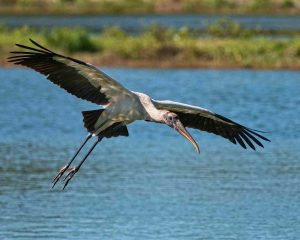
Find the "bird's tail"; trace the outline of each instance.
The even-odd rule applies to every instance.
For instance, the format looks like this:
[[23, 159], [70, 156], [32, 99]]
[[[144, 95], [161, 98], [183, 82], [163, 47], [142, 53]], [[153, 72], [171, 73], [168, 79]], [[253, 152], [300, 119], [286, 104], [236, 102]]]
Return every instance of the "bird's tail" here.
[[[84, 125], [85, 127], [88, 131], [89, 132], [93, 134], [97, 129], [95, 129], [95, 125], [101, 114], [103, 113], [104, 109], [98, 109], [100, 110], [96, 110], [84, 111], [82, 112]], [[129, 136], [127, 127], [122, 125], [119, 123], [114, 123], [114, 124], [106, 129], [102, 132], [100, 134], [105, 137], [110, 138], [110, 137], [125, 136]]]
[[82, 112], [83, 118], [84, 126], [90, 133], [94, 133], [95, 129], [95, 125], [100, 116], [104, 110], [105, 109], [101, 109], [97, 110], [85, 111]]

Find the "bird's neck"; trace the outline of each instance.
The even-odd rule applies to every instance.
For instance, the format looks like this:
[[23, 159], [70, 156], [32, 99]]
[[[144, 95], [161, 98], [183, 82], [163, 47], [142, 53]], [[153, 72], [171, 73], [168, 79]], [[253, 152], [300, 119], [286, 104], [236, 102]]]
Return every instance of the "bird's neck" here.
[[148, 120], [153, 122], [164, 123], [164, 115], [165, 115], [167, 111], [165, 110], [161, 110], [156, 108], [152, 102], [152, 101], [146, 105], [145, 110], [146, 111]]
[[150, 121], [156, 122], [163, 123], [164, 115], [167, 111], [165, 110], [161, 110], [156, 108], [152, 102], [151, 98], [145, 94], [135, 92], [135, 94], [137, 94], [143, 106], [145, 113], [145, 120]]
[[168, 111], [156, 109], [155, 106], [151, 112], [150, 118], [149, 120], [154, 122], [163, 123], [164, 123], [164, 114]]

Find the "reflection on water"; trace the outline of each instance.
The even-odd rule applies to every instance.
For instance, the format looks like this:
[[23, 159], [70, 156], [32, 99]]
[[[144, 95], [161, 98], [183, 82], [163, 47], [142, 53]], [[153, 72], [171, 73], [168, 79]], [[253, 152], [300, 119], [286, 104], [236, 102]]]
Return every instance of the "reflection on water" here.
[[51, 190], [51, 179], [59, 167], [65, 164], [86, 133], [83, 127], [80, 110], [97, 109], [95, 105], [76, 99], [45, 80], [41, 76], [27, 69], [0, 69], [1, 86], [0, 91], [0, 107], [1, 111], [0, 126], [0, 239], [213, 239], [296, 239], [300, 234], [299, 200], [300, 168], [299, 155], [300, 105], [300, 73], [284, 71], [264, 71], [165, 70], [121, 69], [104, 69], [110, 74], [132, 90], [143, 91], [158, 99], [170, 99], [203, 106], [252, 127], [268, 131], [266, 135], [273, 141], [257, 152], [242, 149], [221, 138], [206, 133], [191, 131], [203, 151], [199, 157], [191, 145], [170, 128], [149, 123], [139, 122], [129, 126], [130, 138], [121, 137], [102, 141], [64, 193], [57, 189]]

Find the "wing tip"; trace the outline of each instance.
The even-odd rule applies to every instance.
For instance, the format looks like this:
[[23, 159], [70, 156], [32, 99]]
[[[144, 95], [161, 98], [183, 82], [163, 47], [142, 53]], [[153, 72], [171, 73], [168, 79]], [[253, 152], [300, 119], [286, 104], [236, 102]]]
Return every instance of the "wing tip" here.
[[15, 42], [15, 46], [25, 49], [28, 49], [32, 51], [46, 54], [55, 54], [54, 52], [48, 49], [35, 41], [31, 38], [29, 38], [29, 41], [36, 47], [38, 48], [36, 48], [27, 46], [22, 44], [16, 43]]
[[[265, 141], [270, 142], [271, 142], [271, 140], [259, 134], [253, 130], [251, 129], [250, 131], [248, 128], [244, 128], [244, 130], [241, 135], [244, 140], [245, 138], [248, 139], [248, 141], [247, 140], [246, 141], [251, 148], [256, 151], [256, 149], [253, 143], [254, 143], [259, 146], [259, 147], [264, 148], [264, 146], [257, 138], [257, 137]], [[250, 145], [248, 142], [249, 141], [250, 141]], [[253, 146], [253, 147], [251, 146], [252, 144]]]

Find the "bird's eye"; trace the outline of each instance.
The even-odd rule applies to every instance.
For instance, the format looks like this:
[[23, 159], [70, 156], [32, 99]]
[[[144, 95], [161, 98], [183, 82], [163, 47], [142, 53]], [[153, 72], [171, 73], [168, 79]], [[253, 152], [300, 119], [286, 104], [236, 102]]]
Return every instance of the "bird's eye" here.
[[173, 116], [168, 116], [168, 120], [171, 121], [173, 120]]

